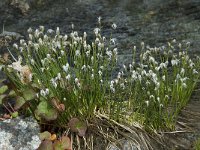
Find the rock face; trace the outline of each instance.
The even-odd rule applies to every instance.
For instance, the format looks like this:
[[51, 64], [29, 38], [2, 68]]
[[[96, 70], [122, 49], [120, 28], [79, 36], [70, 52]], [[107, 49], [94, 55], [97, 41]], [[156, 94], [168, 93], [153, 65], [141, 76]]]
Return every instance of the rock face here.
[[29, 4], [28, 4], [27, 0], [11, 0], [10, 5], [20, 10], [22, 14], [26, 14], [30, 8]]
[[3, 121], [0, 122], [0, 149], [3, 150], [34, 150], [38, 148], [41, 142], [38, 135], [39, 135], [39, 126], [36, 121], [32, 118], [26, 118], [24, 119], [20, 118], [16, 118], [14, 119], [10, 119]]
[[[129, 55], [134, 45], [139, 45], [141, 41], [143, 41], [151, 46], [160, 46], [175, 38], [179, 42], [185, 40], [191, 42], [192, 49], [199, 53], [199, 44], [200, 38], [199, 34], [200, 30], [200, 0], [167, 0], [133, 0], [101, 0], [103, 1], [95, 0], [60, 0], [56, 1], [50, 0], [0, 0], [0, 30], [4, 23], [6, 31], [19, 33], [24, 36], [27, 35], [26, 30], [30, 27], [36, 28], [40, 25], [44, 25], [45, 27], [55, 29], [58, 25], [62, 32], [69, 33], [71, 30], [71, 23], [75, 24], [75, 30], [88, 32], [88, 37], [91, 38], [92, 31], [97, 25], [97, 17], [102, 16], [102, 33], [109, 38], [112, 31], [112, 36], [117, 38], [118, 46], [120, 55]], [[117, 23], [117, 28], [114, 32], [111, 27], [110, 27], [112, 23]]]

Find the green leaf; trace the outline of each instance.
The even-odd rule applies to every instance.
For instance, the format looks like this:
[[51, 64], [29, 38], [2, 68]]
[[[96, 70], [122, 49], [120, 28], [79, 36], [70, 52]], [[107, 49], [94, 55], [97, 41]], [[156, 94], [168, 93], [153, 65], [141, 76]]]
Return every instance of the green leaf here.
[[62, 136], [61, 140], [56, 140], [53, 145], [54, 146], [54, 150], [63, 150], [67, 149], [67, 150], [71, 149], [71, 143], [70, 138], [66, 136]]
[[18, 116], [18, 112], [16, 111], [10, 114], [13, 118], [19, 117]]
[[25, 103], [26, 102], [24, 98], [22, 97], [17, 97], [15, 101], [15, 104], [14, 109], [17, 110], [21, 108]]
[[35, 110], [36, 115], [37, 115], [43, 118], [48, 121], [55, 120], [57, 118], [58, 114], [58, 113], [55, 109], [50, 106], [51, 105], [46, 102], [48, 101], [42, 101], [42, 103], [41, 101], [37, 107], [36, 112]]
[[65, 136], [64, 135], [61, 139], [62, 147], [65, 149], [71, 149], [71, 142], [69, 137]]
[[8, 90], [8, 86], [6, 85], [2, 85], [4, 86], [0, 87], [0, 94], [3, 94]]
[[47, 140], [51, 138], [51, 133], [47, 132], [49, 131], [45, 131], [41, 133], [40, 134], [39, 136], [40, 140]]
[[15, 91], [13, 90], [11, 90], [8, 95], [8, 96], [13, 97], [17, 96], [16, 95]]
[[61, 142], [62, 141], [56, 140], [53, 145], [54, 149], [55, 150], [63, 150]]
[[42, 141], [38, 149], [39, 150], [53, 150], [53, 146], [52, 141], [48, 140], [43, 140], [45, 141]]
[[69, 122], [68, 125], [72, 132], [77, 132], [79, 136], [82, 136], [80, 137], [85, 136], [85, 134], [87, 130], [87, 124], [84, 122], [83, 122], [76, 118], [72, 118]]
[[5, 94], [1, 95], [0, 96], [0, 104], [3, 104], [3, 100], [8, 96]]
[[23, 96], [25, 100], [30, 100], [34, 99], [36, 95], [35, 91], [34, 91], [31, 89], [27, 89], [23, 91]]

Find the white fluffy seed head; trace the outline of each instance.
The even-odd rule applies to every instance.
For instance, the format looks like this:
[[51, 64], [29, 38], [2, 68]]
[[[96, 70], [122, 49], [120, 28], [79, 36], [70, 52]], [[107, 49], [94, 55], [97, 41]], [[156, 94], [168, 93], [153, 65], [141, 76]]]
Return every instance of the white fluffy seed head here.
[[114, 23], [112, 24], [112, 28], [115, 30], [117, 27], [118, 26]]

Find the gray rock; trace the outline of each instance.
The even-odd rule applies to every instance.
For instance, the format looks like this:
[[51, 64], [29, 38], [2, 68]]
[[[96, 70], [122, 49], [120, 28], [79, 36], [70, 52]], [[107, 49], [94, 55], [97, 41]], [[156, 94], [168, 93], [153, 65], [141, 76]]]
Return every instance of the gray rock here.
[[3, 150], [34, 150], [38, 148], [41, 142], [38, 135], [40, 131], [39, 126], [36, 121], [32, 118], [27, 118], [23, 119], [19, 117], [18, 118], [5, 120], [0, 122], [0, 149]]
[[114, 144], [115, 143], [110, 143], [107, 148], [107, 150], [140, 150], [141, 149], [139, 145], [139, 147], [137, 146], [136, 145], [134, 142], [127, 140], [124, 139], [118, 142], [122, 145], [122, 149], [121, 149]]
[[3, 31], [0, 35], [0, 38], [4, 38], [8, 39], [12, 38], [10, 39], [18, 40], [18, 39], [23, 37], [23, 36], [16, 32]]
[[30, 7], [27, 0], [12, 0], [10, 4], [11, 5], [16, 8], [20, 9], [21, 13], [24, 14], [25, 14], [29, 11]]

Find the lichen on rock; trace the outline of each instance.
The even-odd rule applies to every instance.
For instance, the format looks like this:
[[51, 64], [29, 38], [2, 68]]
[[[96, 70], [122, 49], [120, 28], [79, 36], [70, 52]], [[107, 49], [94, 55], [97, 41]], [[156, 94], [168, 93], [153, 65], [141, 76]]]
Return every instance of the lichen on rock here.
[[1, 121], [0, 124], [1, 129], [0, 132], [0, 149], [5, 150], [34, 150], [38, 148], [41, 142], [39, 138], [39, 133], [40, 131], [39, 126], [36, 121], [32, 118], [25, 118], [17, 117], [19, 118], [4, 120], [6, 121]]

